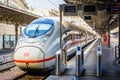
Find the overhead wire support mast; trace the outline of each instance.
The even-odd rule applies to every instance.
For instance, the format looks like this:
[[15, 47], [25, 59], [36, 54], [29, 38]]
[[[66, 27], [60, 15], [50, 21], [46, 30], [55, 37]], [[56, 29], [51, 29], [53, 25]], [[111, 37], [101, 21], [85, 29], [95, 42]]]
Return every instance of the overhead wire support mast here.
[[[119, 45], [118, 46], [119, 50], [119, 54], [118, 59], [120, 59], [120, 13], [119, 15]], [[120, 64], [120, 60], [118, 63]]]
[[48, 0], [51, 4], [57, 8], [60, 8], [52, 2], [53, 1]]
[[60, 47], [62, 50], [62, 5], [59, 6], [60, 16]]

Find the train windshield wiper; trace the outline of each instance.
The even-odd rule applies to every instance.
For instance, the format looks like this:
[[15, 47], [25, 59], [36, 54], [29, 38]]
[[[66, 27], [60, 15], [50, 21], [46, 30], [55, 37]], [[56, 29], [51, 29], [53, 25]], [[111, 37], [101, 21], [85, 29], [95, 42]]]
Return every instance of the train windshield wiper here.
[[37, 27], [33, 36], [33, 38], [37, 37], [37, 36], [39, 32], [38, 28], [39, 30], [39, 24], [38, 27]]

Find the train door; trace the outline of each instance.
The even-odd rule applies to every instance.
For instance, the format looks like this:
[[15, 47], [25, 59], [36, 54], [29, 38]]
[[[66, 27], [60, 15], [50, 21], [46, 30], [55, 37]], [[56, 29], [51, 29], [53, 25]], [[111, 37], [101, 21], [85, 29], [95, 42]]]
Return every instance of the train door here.
[[108, 35], [106, 34], [102, 34], [102, 42], [104, 45], [108, 45]]

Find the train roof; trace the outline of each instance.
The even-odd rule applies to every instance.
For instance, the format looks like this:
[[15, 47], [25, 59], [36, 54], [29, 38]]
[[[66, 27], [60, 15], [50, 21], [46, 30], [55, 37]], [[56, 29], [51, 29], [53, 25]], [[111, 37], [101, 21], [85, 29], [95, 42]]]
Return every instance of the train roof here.
[[48, 18], [43, 18], [39, 19], [36, 19], [29, 24], [36, 24], [41, 23], [45, 23], [53, 25], [54, 23], [54, 21]]
[[[70, 21], [67, 20], [67, 18], [63, 18], [65, 19], [62, 19], [62, 23], [64, 26], [65, 27], [71, 29], [69, 30], [74, 30], [78, 31], [87, 32], [89, 34], [96, 35], [95, 30], [94, 32], [91, 28], [91, 30], [86, 27], [87, 28], [80, 26], [80, 24], [76, 22], [76, 24], [74, 21], [74, 23]], [[58, 17], [43, 17], [45, 18], [40, 18], [35, 20], [32, 22], [31, 23], [45, 22], [47, 22], [49, 24], [54, 24], [54, 21], [56, 21], [60, 22], [60, 18]]]

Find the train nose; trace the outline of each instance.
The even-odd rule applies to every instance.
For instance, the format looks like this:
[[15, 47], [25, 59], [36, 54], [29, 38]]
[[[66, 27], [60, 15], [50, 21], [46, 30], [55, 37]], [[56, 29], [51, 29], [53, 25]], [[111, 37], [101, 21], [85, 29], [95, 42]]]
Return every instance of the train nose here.
[[14, 54], [14, 60], [15, 64], [21, 68], [22, 69], [28, 69], [26, 68], [33, 69], [37, 69], [38, 68], [39, 69], [44, 67], [44, 63], [39, 61], [45, 58], [43, 57], [45, 56], [43, 52], [42, 52], [40, 48], [34, 47], [23, 47], [16, 49], [16, 50]]

